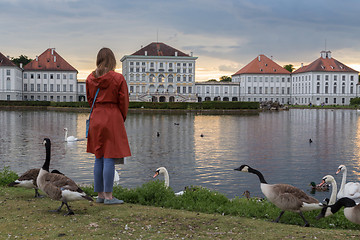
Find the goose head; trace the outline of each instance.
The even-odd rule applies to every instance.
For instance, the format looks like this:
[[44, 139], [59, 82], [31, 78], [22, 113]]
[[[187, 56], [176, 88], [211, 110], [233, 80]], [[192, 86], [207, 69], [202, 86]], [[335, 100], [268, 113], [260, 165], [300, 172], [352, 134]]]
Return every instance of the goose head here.
[[159, 174], [165, 174], [167, 171], [165, 167], [160, 167], [157, 169], [156, 170], [154, 175], [153, 178], [157, 177]]
[[341, 172], [344, 172], [346, 170], [346, 166], [344, 165], [340, 165], [338, 168], [337, 172], [335, 173], [338, 174]]
[[245, 172], [249, 172], [249, 168], [251, 168], [247, 165], [242, 165], [238, 168], [237, 168], [233, 170]]

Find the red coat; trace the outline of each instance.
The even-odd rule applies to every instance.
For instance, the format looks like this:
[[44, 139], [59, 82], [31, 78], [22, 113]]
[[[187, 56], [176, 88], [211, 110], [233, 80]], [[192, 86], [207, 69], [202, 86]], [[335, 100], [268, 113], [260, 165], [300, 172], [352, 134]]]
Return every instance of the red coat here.
[[98, 158], [102, 157], [107, 158], [119, 158], [131, 156], [131, 154], [124, 122], [126, 119], [129, 103], [129, 96], [127, 84], [122, 74], [111, 71], [98, 78], [97, 78], [92, 74], [89, 75], [86, 81], [86, 91], [88, 103], [89, 103], [91, 107], [97, 90], [99, 87], [100, 89], [96, 99], [93, 110], [91, 115], [87, 143], [87, 152], [92, 153]]

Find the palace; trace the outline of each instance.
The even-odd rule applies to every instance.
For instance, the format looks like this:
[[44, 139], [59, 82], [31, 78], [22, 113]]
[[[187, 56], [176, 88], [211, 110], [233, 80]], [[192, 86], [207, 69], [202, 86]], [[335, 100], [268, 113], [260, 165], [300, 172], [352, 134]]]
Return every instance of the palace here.
[[[130, 55], [126, 55], [121, 58], [122, 66], [122, 72], [127, 82], [129, 91], [130, 101], [165, 102], [235, 101], [253, 101], [257, 102], [270, 101], [276, 101], [282, 104], [348, 105], [351, 99], [359, 96], [360, 91], [358, 81], [360, 73], [331, 57], [331, 51], [322, 51], [319, 58], [308, 65], [303, 65], [293, 73], [291, 73], [263, 54], [256, 57], [248, 64], [232, 75], [232, 82], [219, 82], [215, 81], [195, 82], [195, 69], [197, 57], [193, 57], [193, 53], [188, 54], [160, 42], [153, 42]], [[18, 67], [9, 60], [9, 58], [0, 53], [0, 100], [32, 100], [65, 102], [86, 101], [85, 82], [77, 79], [78, 71], [56, 52], [54, 48], [49, 48], [25, 66]]]

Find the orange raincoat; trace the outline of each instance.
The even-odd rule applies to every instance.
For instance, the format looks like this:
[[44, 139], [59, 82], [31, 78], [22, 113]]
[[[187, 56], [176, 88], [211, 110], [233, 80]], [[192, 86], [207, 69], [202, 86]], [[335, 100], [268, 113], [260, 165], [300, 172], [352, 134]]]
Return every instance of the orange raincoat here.
[[111, 71], [98, 78], [97, 78], [92, 74], [89, 75], [86, 81], [86, 91], [88, 103], [92, 105], [97, 89], [100, 88], [99, 92], [96, 99], [93, 110], [91, 115], [87, 143], [87, 152], [95, 154], [96, 158], [119, 158], [131, 156], [131, 154], [124, 122], [126, 119], [129, 103], [129, 95], [126, 81], [122, 74]]

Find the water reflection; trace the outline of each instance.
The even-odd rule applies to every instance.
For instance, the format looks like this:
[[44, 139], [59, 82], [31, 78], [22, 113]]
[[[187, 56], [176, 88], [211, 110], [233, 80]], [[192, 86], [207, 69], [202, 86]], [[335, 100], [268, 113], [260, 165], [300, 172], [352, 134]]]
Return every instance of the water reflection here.
[[[348, 181], [359, 181], [360, 131], [359, 114], [352, 110], [304, 110], [298, 109], [284, 112], [264, 112], [257, 115], [217, 115], [175, 114], [130, 113], [126, 122], [132, 157], [127, 158], [125, 165], [119, 165], [121, 185], [130, 189], [152, 180], [152, 176], [156, 168], [163, 166], [168, 169], [170, 177], [170, 186], [177, 192], [189, 185], [200, 185], [224, 193], [229, 197], [240, 196], [245, 190], [249, 190], [253, 196], [262, 196], [257, 176], [232, 170], [242, 164], [247, 164], [261, 171], [269, 183], [288, 183], [310, 192], [309, 182], [313, 181], [319, 183], [322, 177], [328, 174], [332, 174], [340, 185], [341, 176], [336, 176], [335, 172], [340, 164], [345, 164], [348, 168]], [[0, 111], [0, 168], [7, 165], [20, 174], [31, 168], [41, 168], [45, 158], [45, 151], [42, 141], [45, 136], [52, 140], [52, 152], [51, 169], [58, 169], [76, 181], [86, 183], [92, 183], [93, 155], [86, 153], [85, 126], [86, 113], [46, 111]], [[84, 140], [73, 143], [64, 142], [64, 127], [68, 128], [69, 134]], [[331, 193], [316, 193], [315, 197], [321, 200]], [[310, 137], [314, 142], [309, 143]]]

